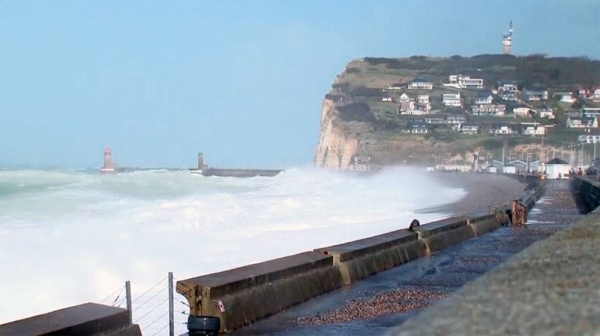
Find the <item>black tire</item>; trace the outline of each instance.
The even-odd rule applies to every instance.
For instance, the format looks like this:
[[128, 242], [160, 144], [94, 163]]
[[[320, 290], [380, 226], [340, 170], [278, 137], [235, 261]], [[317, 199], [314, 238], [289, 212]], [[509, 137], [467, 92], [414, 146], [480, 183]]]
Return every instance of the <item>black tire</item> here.
[[188, 322], [187, 325], [190, 336], [201, 335], [217, 335], [220, 329], [220, 320], [218, 317], [210, 316], [194, 316], [190, 315], [188, 318]]

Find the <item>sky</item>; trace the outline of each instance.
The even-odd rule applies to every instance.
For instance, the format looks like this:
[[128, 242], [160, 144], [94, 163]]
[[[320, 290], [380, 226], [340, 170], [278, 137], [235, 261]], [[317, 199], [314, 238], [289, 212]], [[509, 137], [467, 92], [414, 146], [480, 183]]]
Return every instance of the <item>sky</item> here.
[[206, 164], [219, 167], [285, 168], [312, 164], [320, 129], [321, 103], [335, 78], [352, 58], [370, 56], [380, 57], [473, 55], [502, 52], [501, 37], [512, 17], [515, 29], [513, 46], [514, 54], [544, 53], [554, 56], [585, 56], [600, 59], [600, 0], [506, 0], [502, 1], [460, 0], [445, 1], [405, 0], [361, 0], [115, 1], [52, 1], [0, 0], [0, 166], [93, 168], [101, 166], [104, 147], [111, 146], [115, 162], [121, 166], [174, 167], [195, 166], [197, 152], [204, 151]]

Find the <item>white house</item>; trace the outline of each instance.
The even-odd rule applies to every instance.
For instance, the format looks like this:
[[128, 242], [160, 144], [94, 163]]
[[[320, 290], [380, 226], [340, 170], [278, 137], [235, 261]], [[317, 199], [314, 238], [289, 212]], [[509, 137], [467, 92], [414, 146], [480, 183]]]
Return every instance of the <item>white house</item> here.
[[548, 179], [569, 179], [569, 172], [572, 166], [567, 162], [559, 158], [555, 158], [545, 163], [545, 168], [546, 174]]
[[442, 94], [442, 101], [446, 106], [450, 106], [461, 107], [462, 105], [460, 93], [446, 93]]
[[506, 105], [500, 104], [480, 104], [482, 105], [474, 106], [472, 108], [472, 113], [473, 115], [482, 116], [503, 116], [505, 115]]
[[600, 99], [600, 88], [596, 88], [593, 92], [593, 99]]
[[533, 101], [548, 100], [548, 92], [549, 91], [544, 88], [540, 88], [532, 87], [533, 88], [528, 88], [523, 90], [522, 95], [522, 99], [526, 101]]
[[467, 122], [467, 120], [466, 116], [460, 115], [448, 115], [446, 119], [446, 123], [452, 125], [459, 125]]
[[501, 92], [508, 93], [506, 92], [511, 92], [515, 93], [518, 92], [518, 85], [516, 82], [512, 81], [505, 81], [498, 86], [498, 91]]
[[414, 90], [415, 89], [420, 89], [429, 90], [433, 89], [433, 84], [432, 82], [422, 78], [415, 78], [415, 79], [411, 81], [408, 85], [408, 89]]
[[416, 101], [419, 104], [429, 104], [430, 102], [429, 95], [418, 95]]
[[555, 97], [560, 97], [560, 101], [562, 102], [569, 103], [573, 103], [577, 100], [576, 99], [571, 92], [556, 92], [552, 95]]
[[529, 116], [530, 108], [526, 106], [517, 106], [513, 108], [513, 114], [516, 116], [526, 117]]
[[555, 119], [555, 114], [553, 110], [546, 105], [542, 106], [539, 110], [536, 111], [539, 117], [542, 118]]
[[493, 100], [493, 96], [490, 94], [480, 94], [476, 96], [475, 100], [475, 104], [478, 105], [483, 105], [492, 104]]
[[460, 75], [449, 75], [449, 83], [444, 84], [444, 86], [449, 87], [468, 89], [481, 89], [484, 87], [484, 83], [483, 79], [470, 78], [469, 76], [464, 76]]
[[598, 122], [596, 117], [568, 117], [567, 122], [566, 121], [567, 128], [598, 128]]
[[515, 92], [509, 91], [505, 91], [500, 93], [500, 97], [504, 100], [511, 101], [515, 101], [517, 100], [517, 96]]
[[510, 124], [494, 124], [491, 130], [490, 129], [490, 133], [495, 134], [505, 134], [503, 135], [512, 134], [516, 134], [515, 130], [514, 125]]
[[411, 121], [407, 123], [407, 128], [403, 130], [404, 133], [421, 134], [429, 133], [428, 132], [428, 126], [425, 122], [419, 121]]
[[392, 102], [392, 98], [390, 97], [382, 97], [381, 100], [383, 102]]
[[542, 135], [546, 134], [546, 130], [545, 126], [537, 123], [522, 123], [521, 126], [521, 133], [525, 135], [534, 135], [532, 136], [538, 135]]
[[462, 124], [460, 127], [460, 132], [463, 134], [470, 135], [477, 134], [479, 130], [479, 126], [475, 124]]

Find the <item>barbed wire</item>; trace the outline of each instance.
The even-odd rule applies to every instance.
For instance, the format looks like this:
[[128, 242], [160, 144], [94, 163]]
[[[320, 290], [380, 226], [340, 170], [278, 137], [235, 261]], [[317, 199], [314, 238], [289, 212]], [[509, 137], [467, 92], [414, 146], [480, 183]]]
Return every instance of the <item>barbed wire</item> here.
[[166, 299], [150, 310], [145, 314], [136, 320], [134, 323], [136, 323], [138, 322], [153, 311], [157, 308], [163, 304], [168, 301], [168, 298]]
[[155, 323], [156, 322], [161, 318], [168, 314], [168, 311], [167, 311], [152, 322], [144, 327], [142, 330], [142, 331], [144, 330]]
[[157, 296], [157, 295], [162, 294], [166, 289], [167, 291], [168, 287], [167, 285], [166, 287], [162, 289], [156, 293], [151, 297], [143, 303], [140, 305], [134, 308], [133, 311], [134, 311], [142, 307], [147, 303]]
[[122, 292], [125, 288], [125, 286], [122, 286], [114, 292], [105, 298], [101, 301], [100, 302], [101, 304], [105, 302], [107, 300], [112, 297], [117, 293], [119, 293], [119, 297], [120, 296]]
[[152, 335], [153, 336], [155, 336], [156, 335], [170, 325], [168, 324], [164, 326], [159, 330]]
[[161, 280], [152, 287], [142, 294], [135, 299], [132, 303], [132, 304], [134, 303], [147, 294], [153, 289], [155, 288], [163, 282], [168, 279], [168, 276]]

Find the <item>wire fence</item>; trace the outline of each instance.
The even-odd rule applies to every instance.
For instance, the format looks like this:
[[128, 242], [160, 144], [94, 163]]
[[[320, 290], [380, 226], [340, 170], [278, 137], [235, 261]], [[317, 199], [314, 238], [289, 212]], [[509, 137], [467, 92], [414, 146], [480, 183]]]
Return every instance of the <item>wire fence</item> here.
[[181, 295], [175, 293], [175, 283], [177, 281], [171, 272], [169, 275], [156, 283], [138, 295], [130, 295], [129, 299], [127, 294], [132, 292], [129, 282], [102, 300], [100, 303], [122, 308], [128, 308], [127, 302], [130, 302], [131, 312], [131, 323], [139, 325], [141, 330], [144, 335], [179, 335], [187, 332], [187, 318], [189, 315], [189, 305]]

